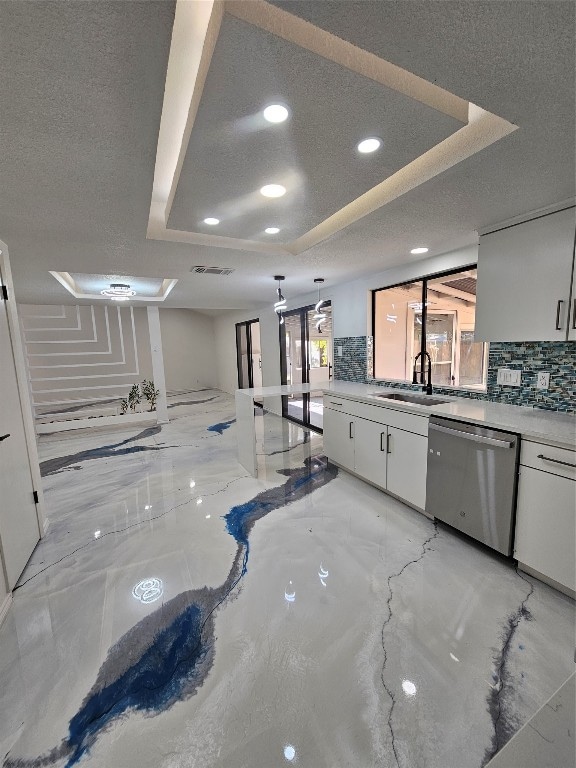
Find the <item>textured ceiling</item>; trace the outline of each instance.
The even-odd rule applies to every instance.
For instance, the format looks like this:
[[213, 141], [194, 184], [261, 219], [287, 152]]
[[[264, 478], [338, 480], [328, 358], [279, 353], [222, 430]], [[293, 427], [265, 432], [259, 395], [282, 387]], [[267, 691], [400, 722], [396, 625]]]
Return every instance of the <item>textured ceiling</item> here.
[[[269, 226], [278, 226], [282, 231], [274, 240], [286, 242], [295, 239], [462, 127], [461, 122], [411, 98], [238, 19], [225, 15], [212, 59], [168, 222], [168, 227], [253, 240], [271, 240], [263, 231]], [[292, 116], [283, 124], [272, 125], [262, 118], [262, 109], [273, 102], [288, 105]], [[356, 151], [357, 142], [369, 136], [379, 136], [385, 143], [375, 154], [363, 155]], [[282, 199], [266, 200], [257, 192], [265, 183], [282, 183], [288, 191]], [[202, 222], [207, 215], [221, 219], [216, 228]]]
[[[310, 291], [314, 277], [325, 276], [326, 286], [405, 262], [410, 248], [425, 241], [432, 255], [476, 241], [478, 229], [574, 195], [575, 4], [569, 0], [431, 2], [427, 0], [372, 2], [291, 1], [278, 5], [520, 126], [516, 132], [341, 231], [297, 257], [145, 239], [174, 11], [172, 2], [23, 2], [6, 0], [0, 4], [2, 150], [0, 156], [0, 238], [9, 245], [18, 300], [28, 303], [74, 303], [74, 299], [49, 275], [48, 270], [181, 278], [164, 305], [209, 309], [247, 307], [269, 301], [275, 272], [286, 274], [291, 294]], [[229, 277], [193, 275], [188, 270], [196, 264], [232, 267], [236, 271]], [[258, 81], [238, 86], [237, 107], [246, 89], [246, 114], [254, 114]], [[310, 109], [305, 129], [307, 137], [320, 135], [323, 129]], [[293, 80], [304, 92], [308, 82], [296, 69]]]

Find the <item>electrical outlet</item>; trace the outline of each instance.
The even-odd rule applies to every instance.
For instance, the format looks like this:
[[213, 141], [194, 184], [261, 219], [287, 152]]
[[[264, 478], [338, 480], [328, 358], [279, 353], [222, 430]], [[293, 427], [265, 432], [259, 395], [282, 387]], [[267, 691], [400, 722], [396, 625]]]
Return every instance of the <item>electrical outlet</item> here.
[[337, 355], [338, 357], [342, 357], [343, 355], [343, 347], [340, 345], [338, 345], [337, 348]]
[[542, 372], [538, 372], [537, 377], [536, 388], [538, 389], [547, 390], [549, 387], [550, 377], [550, 373], [541, 371]]
[[521, 370], [513, 369], [499, 368], [497, 374], [497, 383], [504, 386], [521, 386]]

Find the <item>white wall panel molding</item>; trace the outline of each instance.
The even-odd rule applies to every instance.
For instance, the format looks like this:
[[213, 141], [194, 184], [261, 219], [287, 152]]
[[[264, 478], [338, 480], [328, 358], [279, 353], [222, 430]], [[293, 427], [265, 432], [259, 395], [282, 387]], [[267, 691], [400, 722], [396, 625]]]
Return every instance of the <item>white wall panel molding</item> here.
[[[91, 322], [91, 328], [88, 332], [92, 338], [79, 338], [75, 336], [71, 338], [60, 338], [69, 333], [86, 333], [90, 323], [85, 322], [85, 316], [79, 322], [79, 327], [75, 328], [64, 327], [47, 327], [39, 329], [27, 329], [25, 320], [24, 323], [24, 333], [26, 342], [31, 343], [35, 342], [42, 343], [49, 341], [52, 343], [67, 344], [78, 343], [79, 341], [83, 343], [95, 343], [99, 341], [98, 337], [94, 307], [82, 307], [82, 312], [80, 313], [80, 307], [75, 307], [82, 316], [88, 314]], [[38, 338], [32, 338], [32, 334], [37, 334], [40, 333], [51, 333], [55, 338], [51, 339], [41, 336]]]
[[[81, 326], [80, 310], [80, 306], [72, 307], [64, 307], [63, 305], [62, 309], [64, 313], [59, 315], [50, 316], [42, 315], [29, 316], [23, 324], [24, 332], [33, 331], [43, 331], [54, 328], [60, 329], [65, 328], [69, 328], [72, 330], [80, 330]], [[42, 327], [31, 327], [27, 324], [38, 320], [43, 320]], [[64, 321], [70, 321], [69, 325]]]
[[[71, 420], [79, 421], [78, 416], [109, 414], [119, 411], [119, 401], [125, 397], [132, 385], [152, 376], [152, 366], [149, 329], [146, 309], [129, 306], [87, 306], [67, 308], [63, 318], [53, 318], [61, 321], [60, 329], [55, 322], [44, 331], [31, 330], [38, 327], [38, 317], [50, 315], [50, 308], [22, 305], [21, 310], [31, 395], [37, 422]], [[80, 329], [70, 328], [71, 318], [78, 318]]]

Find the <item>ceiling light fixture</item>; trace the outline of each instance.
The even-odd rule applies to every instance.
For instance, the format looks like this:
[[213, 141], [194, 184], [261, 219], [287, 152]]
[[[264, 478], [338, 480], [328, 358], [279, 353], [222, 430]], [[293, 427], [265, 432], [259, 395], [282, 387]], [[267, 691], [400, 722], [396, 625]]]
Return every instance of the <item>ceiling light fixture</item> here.
[[324, 278], [315, 278], [314, 283], [318, 284], [318, 300], [315, 306], [315, 313], [313, 318], [316, 322], [316, 329], [319, 334], [322, 334], [322, 330], [321, 325], [326, 321], [327, 315], [321, 311], [322, 305], [326, 303], [325, 300], [321, 300], [320, 295], [320, 288], [324, 281]]
[[112, 283], [109, 288], [101, 291], [101, 295], [116, 301], [125, 301], [136, 294], [135, 290], [131, 289], [129, 284]]
[[265, 229], [265, 233], [268, 234], [278, 234], [280, 231], [281, 230], [277, 227], [269, 227]]
[[267, 184], [260, 189], [260, 193], [265, 197], [274, 198], [282, 197], [286, 192], [286, 188], [279, 184]]
[[410, 251], [410, 253], [415, 255], [427, 253], [429, 249], [426, 247], [416, 247]]
[[357, 149], [359, 152], [364, 154], [371, 153], [379, 149], [382, 144], [381, 139], [375, 137], [371, 137], [361, 141], [357, 146]]
[[288, 110], [285, 106], [277, 104], [273, 104], [266, 107], [263, 111], [263, 115], [266, 120], [271, 123], [279, 123], [283, 122], [288, 118], [289, 114]]
[[278, 300], [274, 304], [274, 310], [277, 314], [279, 318], [279, 324], [282, 325], [284, 324], [283, 312], [286, 308], [286, 300], [281, 291], [280, 283], [286, 278], [281, 275], [274, 276], [274, 280], [278, 281], [277, 294]]
[[217, 218], [213, 217], [208, 217], [203, 220], [205, 224], [212, 226], [218, 225], [221, 221]]

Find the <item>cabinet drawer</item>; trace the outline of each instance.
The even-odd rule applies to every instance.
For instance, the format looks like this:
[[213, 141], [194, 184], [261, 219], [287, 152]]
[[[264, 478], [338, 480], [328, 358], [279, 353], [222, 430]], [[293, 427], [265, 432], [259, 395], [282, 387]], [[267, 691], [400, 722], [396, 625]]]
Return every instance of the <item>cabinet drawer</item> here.
[[410, 413], [394, 408], [388, 408], [378, 405], [374, 405], [362, 402], [354, 401], [329, 395], [324, 395], [324, 407], [375, 422], [379, 424], [390, 426], [424, 436], [428, 436], [428, 416]]
[[520, 459], [521, 465], [541, 470], [567, 478], [576, 479], [576, 451], [548, 446], [544, 444], [527, 441], [522, 441]]

